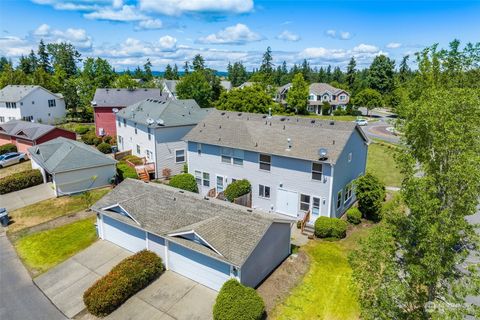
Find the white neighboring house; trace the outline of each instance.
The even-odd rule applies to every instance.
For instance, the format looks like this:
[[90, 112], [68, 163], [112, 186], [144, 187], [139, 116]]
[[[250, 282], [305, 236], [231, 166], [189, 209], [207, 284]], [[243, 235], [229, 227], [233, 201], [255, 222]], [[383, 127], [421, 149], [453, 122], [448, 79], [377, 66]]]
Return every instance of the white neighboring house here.
[[172, 175], [181, 173], [187, 158], [186, 149], [186, 144], [182, 139], [196, 124], [206, 116], [210, 109], [201, 109], [193, 99], [187, 100], [170, 100], [166, 101], [151, 99], [146, 99], [119, 111], [116, 116], [117, 143], [119, 151], [131, 150], [132, 154], [145, 159], [147, 163], [155, 163], [155, 178], [163, 177], [163, 169], [170, 169]]
[[62, 95], [53, 93], [40, 86], [32, 85], [8, 85], [0, 90], [0, 124], [12, 120], [23, 120], [49, 124], [53, 124], [64, 118], [66, 114], [65, 102]]

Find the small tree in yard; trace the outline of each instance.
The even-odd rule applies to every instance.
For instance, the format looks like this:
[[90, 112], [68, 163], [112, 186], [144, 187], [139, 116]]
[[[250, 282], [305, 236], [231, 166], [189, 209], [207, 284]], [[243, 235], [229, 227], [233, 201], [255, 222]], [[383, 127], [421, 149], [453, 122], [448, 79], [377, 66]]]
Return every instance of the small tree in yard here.
[[170, 186], [193, 192], [198, 193], [198, 187], [194, 176], [190, 174], [186, 173], [182, 174], [180, 174], [175, 176], [170, 180], [169, 184]]
[[231, 202], [233, 202], [235, 198], [237, 198], [246, 194], [250, 192], [251, 190], [251, 185], [249, 181], [245, 179], [241, 179], [243, 180], [237, 180], [228, 185], [224, 192], [226, 198]]
[[308, 83], [305, 81], [301, 72], [294, 75], [292, 82], [292, 86], [287, 94], [286, 101], [289, 109], [293, 109], [297, 114], [307, 114], [308, 99], [309, 89]]
[[93, 199], [92, 195], [90, 191], [87, 191], [82, 194], [82, 198], [86, 207], [86, 210], [88, 211], [92, 210], [90, 208], [93, 204]]
[[356, 196], [358, 200], [358, 208], [364, 217], [369, 220], [378, 221], [380, 220], [380, 213], [382, 208], [382, 204], [385, 198], [386, 194], [385, 187], [378, 178], [368, 172], [367, 174], [357, 179], [355, 183], [355, 190]]
[[326, 101], [325, 100], [321, 106], [321, 111], [322, 115], [329, 115], [331, 111], [331, 104], [328, 102]]

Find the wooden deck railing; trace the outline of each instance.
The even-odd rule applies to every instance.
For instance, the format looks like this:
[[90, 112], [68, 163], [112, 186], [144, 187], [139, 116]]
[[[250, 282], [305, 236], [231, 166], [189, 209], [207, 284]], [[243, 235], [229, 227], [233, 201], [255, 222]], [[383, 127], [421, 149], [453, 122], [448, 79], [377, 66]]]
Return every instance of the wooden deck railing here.
[[306, 224], [309, 220], [310, 216], [310, 210], [308, 210], [305, 215], [303, 219], [302, 218], [301, 229], [301, 233], [304, 234], [305, 234], [304, 231]]

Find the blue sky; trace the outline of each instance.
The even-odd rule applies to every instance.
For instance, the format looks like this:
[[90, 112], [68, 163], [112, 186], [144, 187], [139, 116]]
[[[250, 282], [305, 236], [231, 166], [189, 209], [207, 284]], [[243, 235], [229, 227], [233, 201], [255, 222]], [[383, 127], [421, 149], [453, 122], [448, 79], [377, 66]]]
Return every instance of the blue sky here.
[[61, 0], [0, 0], [0, 54], [16, 60], [22, 54], [27, 54], [31, 48], [36, 48], [40, 38], [47, 42], [68, 41], [76, 45], [83, 56], [100, 56], [106, 58], [119, 70], [142, 65], [149, 57], [156, 70], [162, 70], [167, 63], [181, 65], [198, 53], [204, 55], [208, 66], [224, 71], [228, 62], [241, 61], [250, 69], [258, 65], [267, 46], [273, 49], [275, 63], [281, 63], [284, 59], [290, 65], [301, 62], [305, 57], [313, 66], [338, 65], [344, 68], [351, 56], [355, 56], [360, 66], [367, 66], [377, 54], [385, 54], [399, 61], [404, 54], [410, 54], [436, 42], [445, 47], [454, 38], [460, 39], [463, 43], [480, 41], [480, 1], [266, 1], [244, 0]]

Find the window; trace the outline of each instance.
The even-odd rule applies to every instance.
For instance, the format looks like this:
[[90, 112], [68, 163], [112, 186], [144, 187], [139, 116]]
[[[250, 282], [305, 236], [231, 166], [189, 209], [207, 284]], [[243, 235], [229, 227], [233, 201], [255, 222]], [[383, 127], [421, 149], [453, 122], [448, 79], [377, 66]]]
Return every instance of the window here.
[[210, 187], [210, 174], [206, 172], [196, 171], [195, 172], [195, 177], [196, 183], [200, 186]]
[[266, 198], [270, 198], [270, 188], [269, 186], [259, 185], [259, 197]]
[[6, 122], [5, 121], [5, 117], [1, 116], [0, 117], [0, 123]]
[[202, 183], [202, 173], [199, 171], [195, 171], [195, 178], [197, 185], [201, 185]]
[[314, 112], [314, 106], [310, 105], [308, 105], [307, 110], [310, 112]]
[[332, 100], [336, 100], [337, 96], [336, 95], [332, 95]]
[[315, 100], [315, 95], [309, 95], [309, 100]]
[[151, 128], [147, 128], [148, 134], [148, 140], [151, 141]]
[[23, 102], [20, 102], [20, 105], [23, 106]]
[[118, 126], [121, 127], [121, 122], [119, 118], [118, 121]]
[[56, 105], [56, 101], [54, 99], [50, 99], [49, 101], [48, 99], [48, 107], [55, 107]]
[[314, 197], [313, 196], [312, 209], [312, 214], [318, 216], [320, 213], [320, 198]]
[[336, 207], [338, 210], [341, 206], [342, 198], [342, 190], [340, 190], [337, 194], [337, 203]]
[[312, 163], [312, 178], [313, 180], [317, 180], [321, 181], [322, 179], [322, 167], [323, 167], [321, 163]]
[[352, 153], [349, 153], [348, 156], [348, 162], [350, 163], [352, 160]]
[[202, 145], [201, 143], [197, 143], [197, 151], [198, 155], [201, 155], [202, 151]]
[[353, 194], [353, 190], [352, 183], [351, 183], [347, 184], [347, 185], [345, 189], [345, 200], [344, 202], [346, 203], [351, 199]]
[[135, 126], [134, 129], [135, 134], [137, 134], [138, 133], [137, 128], [137, 123], [135, 123], [134, 126]]
[[35, 101], [32, 101], [32, 105], [35, 104]]
[[185, 150], [183, 149], [179, 149], [181, 150], [175, 150], [175, 163], [178, 163], [185, 162]]
[[136, 150], [138, 155], [140, 155], [141, 151], [141, 150], [139, 145], [136, 145]]
[[123, 119], [123, 122], [125, 128], [126, 126], [126, 119]]
[[15, 117], [8, 117], [8, 121], [13, 120], [15, 120]]
[[120, 137], [118, 134], [118, 141], [121, 145], [123, 143], [123, 139], [121, 135]]
[[340, 100], [343, 101], [344, 101], [346, 96], [344, 95], [340, 95]]
[[222, 148], [221, 153], [222, 151], [221, 158], [222, 163], [226, 163], [238, 165], [243, 165], [244, 152], [245, 151], [236, 149], [228, 148]]
[[148, 159], [152, 160], [153, 158], [153, 152], [149, 150], [146, 150], [146, 154]]
[[210, 174], [205, 172], [203, 174], [203, 186], [209, 187], [210, 185]]
[[304, 211], [308, 211], [310, 207], [310, 197], [309, 195], [301, 194], [300, 197], [300, 210]]
[[26, 121], [33, 121], [33, 116], [26, 116], [22, 117], [23, 120]]
[[271, 155], [261, 154], [259, 156], [259, 167], [261, 170], [270, 171], [271, 169]]

